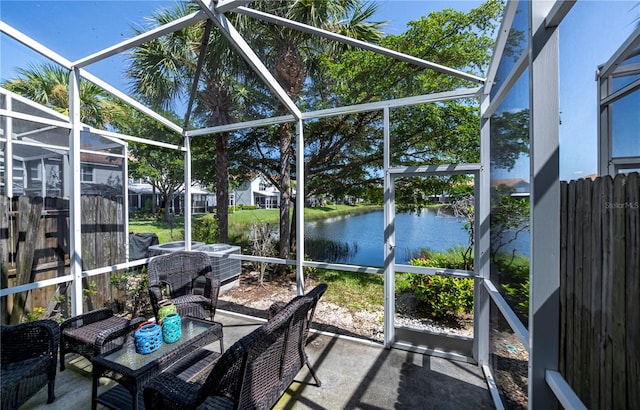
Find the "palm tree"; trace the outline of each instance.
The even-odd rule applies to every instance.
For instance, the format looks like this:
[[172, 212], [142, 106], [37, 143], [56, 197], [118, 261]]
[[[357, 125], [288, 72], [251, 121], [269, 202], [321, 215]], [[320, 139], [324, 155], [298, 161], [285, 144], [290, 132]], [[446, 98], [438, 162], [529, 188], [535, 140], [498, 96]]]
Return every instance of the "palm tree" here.
[[[256, 8], [278, 16], [323, 29], [354, 37], [369, 42], [377, 42], [383, 37], [380, 28], [383, 22], [368, 22], [378, 8], [374, 3], [364, 3], [360, 0], [325, 0], [281, 2], [263, 0], [252, 4]], [[313, 68], [321, 50], [337, 53], [345, 49], [331, 41], [302, 32], [272, 25], [263, 27], [264, 33], [252, 36], [271, 46], [263, 50], [276, 79], [294, 102], [300, 98], [307, 79], [314, 76]], [[290, 223], [291, 175], [291, 162], [293, 155], [292, 144], [293, 124], [284, 122], [279, 129], [279, 140], [280, 162], [279, 166], [280, 192], [280, 242], [279, 253], [281, 258], [288, 258], [291, 251], [295, 251], [295, 216]], [[285, 106], [279, 106], [278, 115], [287, 114]]]
[[[153, 106], [163, 109], [169, 109], [178, 96], [189, 92], [197, 69], [197, 63], [203, 37], [208, 35], [209, 30], [203, 22], [139, 46], [134, 50], [130, 58], [127, 73], [131, 79], [134, 92]], [[233, 120], [234, 97], [225, 83], [236, 61], [226, 41], [214, 31], [206, 41], [206, 56], [201, 71], [201, 86], [197, 97], [198, 107], [194, 112], [200, 116], [206, 126], [212, 126], [228, 124]], [[228, 237], [228, 187], [229, 183], [227, 142], [229, 137], [229, 133], [217, 133], [216, 138], [215, 153], [209, 152], [209, 146], [204, 139], [193, 141], [192, 148], [209, 162], [211, 157], [215, 155], [215, 170], [219, 242], [226, 242]], [[161, 26], [199, 9], [193, 4], [184, 2], [175, 4], [174, 9], [164, 9], [157, 12], [149, 19], [154, 26]], [[208, 163], [201, 167], [194, 167], [194, 175], [204, 180], [208, 174]]]
[[[57, 65], [50, 63], [18, 69], [18, 76], [3, 83], [3, 87], [15, 93], [28, 98], [33, 101], [64, 114], [69, 115], [69, 71]], [[81, 101], [80, 118], [82, 122], [91, 126], [102, 128], [113, 120], [120, 110], [117, 104], [110, 98], [108, 93], [101, 88], [87, 81], [80, 80], [80, 97]]]

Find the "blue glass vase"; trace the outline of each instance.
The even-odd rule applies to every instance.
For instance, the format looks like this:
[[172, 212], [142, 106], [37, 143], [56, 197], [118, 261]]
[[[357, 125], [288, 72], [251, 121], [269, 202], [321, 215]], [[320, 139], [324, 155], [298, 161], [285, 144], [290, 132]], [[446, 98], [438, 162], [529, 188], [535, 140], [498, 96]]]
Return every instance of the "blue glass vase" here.
[[178, 340], [181, 336], [181, 317], [176, 313], [171, 313], [164, 317], [162, 326], [163, 332], [163, 338], [165, 343], [173, 343]]

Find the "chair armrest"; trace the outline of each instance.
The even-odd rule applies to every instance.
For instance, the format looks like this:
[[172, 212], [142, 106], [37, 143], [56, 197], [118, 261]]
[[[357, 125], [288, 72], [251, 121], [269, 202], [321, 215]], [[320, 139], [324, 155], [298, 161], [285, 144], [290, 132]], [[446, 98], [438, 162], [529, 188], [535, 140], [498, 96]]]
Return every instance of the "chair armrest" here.
[[29, 322], [13, 326], [2, 326], [0, 331], [2, 335], [1, 338], [1, 357], [2, 363], [10, 363], [43, 356], [49, 356], [55, 361], [60, 340], [60, 328], [57, 322], [48, 319]]
[[60, 330], [63, 331], [68, 328], [73, 329], [103, 320], [107, 319], [113, 316], [113, 311], [109, 308], [102, 308], [100, 309], [94, 310], [65, 320], [60, 326]]
[[283, 309], [287, 304], [287, 302], [280, 301], [282, 302], [274, 302], [268, 309], [268, 319], [270, 319]]
[[144, 396], [145, 408], [151, 409], [158, 408], [168, 408], [195, 409], [206, 396], [199, 400], [201, 385], [196, 383], [189, 383], [170, 373], [161, 373], [160, 375], [152, 379], [144, 389]]

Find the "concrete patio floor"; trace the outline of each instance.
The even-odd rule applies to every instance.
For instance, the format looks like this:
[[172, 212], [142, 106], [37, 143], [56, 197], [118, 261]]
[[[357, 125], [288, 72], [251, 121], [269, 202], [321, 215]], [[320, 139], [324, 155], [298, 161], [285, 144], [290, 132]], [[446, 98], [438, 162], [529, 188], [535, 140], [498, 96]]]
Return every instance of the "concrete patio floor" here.
[[[301, 370], [295, 381], [274, 408], [279, 409], [476, 409], [490, 409], [494, 407], [480, 368], [471, 364], [395, 349], [385, 349], [376, 344], [324, 334], [310, 333], [307, 351], [311, 363], [322, 383], [321, 387], [316, 386], [307, 369]], [[66, 371], [56, 373], [56, 399], [53, 404], [46, 405], [46, 387], [29, 400], [21, 409], [61, 410], [88, 409], [91, 405], [91, 364], [85, 358], [68, 356]], [[225, 348], [261, 324], [259, 320], [218, 310], [216, 320], [223, 323]], [[101, 391], [111, 388], [117, 384], [107, 379], [101, 379]], [[210, 348], [218, 350], [218, 343], [213, 343]]]

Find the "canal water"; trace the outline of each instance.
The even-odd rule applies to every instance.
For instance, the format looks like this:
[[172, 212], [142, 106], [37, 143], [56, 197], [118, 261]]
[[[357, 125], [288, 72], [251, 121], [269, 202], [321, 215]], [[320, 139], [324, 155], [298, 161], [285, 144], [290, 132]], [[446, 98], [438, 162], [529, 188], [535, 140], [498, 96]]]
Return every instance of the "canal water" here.
[[[354, 252], [347, 256], [325, 262], [332, 262], [371, 266], [383, 266], [384, 222], [384, 216], [382, 211], [375, 211], [369, 213], [351, 216], [344, 216], [305, 223], [305, 237], [310, 238], [319, 238], [347, 243]], [[403, 264], [418, 254], [421, 249], [427, 249], [437, 252], [444, 252], [454, 247], [466, 247], [468, 243], [468, 235], [464, 228], [464, 219], [439, 214], [437, 210], [425, 209], [420, 214], [414, 213], [402, 213], [396, 215], [396, 263]], [[516, 249], [517, 253], [528, 255], [528, 236], [525, 232], [511, 247]]]

